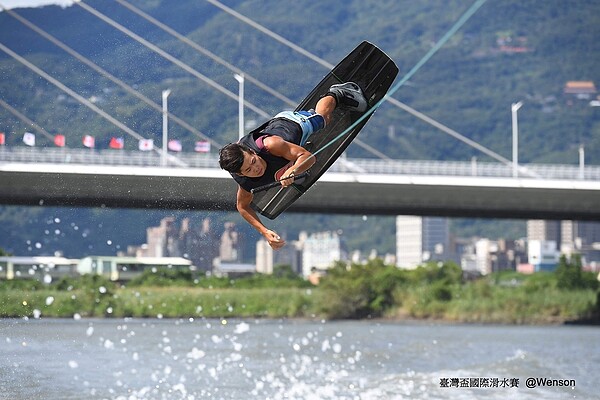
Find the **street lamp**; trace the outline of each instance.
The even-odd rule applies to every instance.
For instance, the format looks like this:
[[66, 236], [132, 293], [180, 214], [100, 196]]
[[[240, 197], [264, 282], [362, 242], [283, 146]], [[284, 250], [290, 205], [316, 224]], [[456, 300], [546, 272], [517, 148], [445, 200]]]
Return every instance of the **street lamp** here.
[[511, 107], [512, 121], [512, 148], [513, 170], [513, 177], [518, 177], [518, 127], [517, 112], [524, 103], [520, 101], [517, 103], [512, 103]]
[[168, 89], [162, 91], [162, 112], [163, 116], [162, 125], [162, 146], [161, 165], [166, 167], [167, 163], [167, 152], [168, 130], [168, 105], [167, 100], [172, 90]]
[[238, 98], [239, 102], [239, 138], [242, 138], [244, 135], [244, 74], [234, 74], [235, 79], [239, 82], [239, 94]]
[[579, 150], [579, 179], [583, 180], [585, 177], [585, 152], [584, 145], [580, 143]]

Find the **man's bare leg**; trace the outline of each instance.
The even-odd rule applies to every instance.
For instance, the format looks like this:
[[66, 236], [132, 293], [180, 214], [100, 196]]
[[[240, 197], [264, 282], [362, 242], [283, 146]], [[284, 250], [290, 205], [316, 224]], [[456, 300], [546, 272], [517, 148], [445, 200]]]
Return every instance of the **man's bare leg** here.
[[336, 107], [336, 101], [334, 97], [330, 95], [327, 95], [319, 100], [316, 105], [315, 110], [316, 113], [321, 115], [324, 119], [327, 126], [329, 124], [331, 119], [331, 115]]

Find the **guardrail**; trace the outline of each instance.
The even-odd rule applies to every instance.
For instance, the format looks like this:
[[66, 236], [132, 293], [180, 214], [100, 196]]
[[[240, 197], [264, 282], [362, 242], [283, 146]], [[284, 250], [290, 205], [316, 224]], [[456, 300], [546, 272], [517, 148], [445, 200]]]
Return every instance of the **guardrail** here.
[[[448, 161], [358, 159], [340, 158], [329, 170], [334, 172], [407, 175], [450, 176], [507, 177], [513, 177], [512, 167], [501, 163]], [[162, 160], [160, 155], [155, 152], [116, 150], [75, 149], [59, 148], [13, 148], [0, 146], [0, 163], [46, 163], [127, 166], [160, 167]], [[520, 178], [572, 180], [600, 180], [600, 166], [586, 166], [582, 168], [574, 165], [556, 164], [525, 164], [520, 166]], [[218, 158], [216, 154], [202, 153], [169, 153], [169, 157], [174, 157], [184, 163], [187, 168], [218, 168]], [[183, 168], [176, 163], [167, 160], [170, 168]]]

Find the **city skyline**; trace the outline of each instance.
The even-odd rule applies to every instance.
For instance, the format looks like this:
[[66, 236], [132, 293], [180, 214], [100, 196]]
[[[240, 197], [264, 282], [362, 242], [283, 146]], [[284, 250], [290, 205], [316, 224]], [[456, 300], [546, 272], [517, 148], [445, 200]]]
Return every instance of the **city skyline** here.
[[158, 226], [150, 226], [146, 228], [147, 242], [141, 245], [127, 246], [127, 251], [119, 251], [115, 256], [87, 256], [80, 260], [61, 257], [3, 257], [0, 263], [0, 276], [9, 279], [32, 277], [42, 280], [47, 276], [88, 272], [110, 271], [109, 276], [114, 280], [141, 273], [144, 268], [161, 265], [170, 267], [176, 265], [196, 271], [221, 276], [255, 273], [272, 274], [276, 265], [289, 265], [294, 273], [315, 282], [337, 262], [362, 264], [373, 258], [382, 258], [387, 265], [413, 269], [425, 263], [453, 261], [466, 273], [484, 275], [503, 270], [510, 270], [525, 273], [554, 269], [562, 253], [569, 257], [580, 253], [585, 270], [600, 271], [600, 223], [571, 221], [528, 220], [528, 237], [523, 239], [458, 238], [449, 234], [447, 218], [431, 217], [397, 216], [397, 254], [379, 254], [375, 251], [365, 254], [349, 248], [341, 231], [301, 232], [297, 239], [291, 239], [283, 251], [275, 251], [262, 239], [256, 242], [256, 256], [252, 262], [243, 256], [244, 239], [233, 222], [227, 221], [219, 228], [214, 227], [209, 217], [194, 225], [189, 218], [176, 219], [172, 216], [163, 218]]

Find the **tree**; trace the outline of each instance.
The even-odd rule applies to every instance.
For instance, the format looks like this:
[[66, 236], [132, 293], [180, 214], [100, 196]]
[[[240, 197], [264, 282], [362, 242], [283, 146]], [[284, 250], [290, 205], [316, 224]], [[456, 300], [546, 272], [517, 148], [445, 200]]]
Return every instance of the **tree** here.
[[576, 254], [572, 256], [571, 260], [567, 260], [566, 255], [561, 255], [558, 266], [555, 271], [557, 282], [557, 287], [561, 289], [571, 290], [584, 289], [592, 289], [594, 290], [598, 288], [598, 283], [593, 274], [582, 270], [581, 255]]
[[298, 278], [298, 274], [294, 272], [291, 266], [292, 265], [285, 264], [281, 264], [283, 265], [276, 265], [273, 269], [273, 276], [277, 278], [290, 279], [294, 280]]
[[331, 319], [347, 318], [362, 318], [370, 316], [375, 317], [380, 316], [394, 304], [393, 295], [395, 289], [406, 281], [405, 272], [393, 266], [386, 265], [379, 259], [369, 261], [366, 265], [354, 264], [349, 266], [339, 261], [335, 266], [327, 271], [327, 275], [322, 280], [319, 286], [319, 294], [321, 298], [321, 310]]

